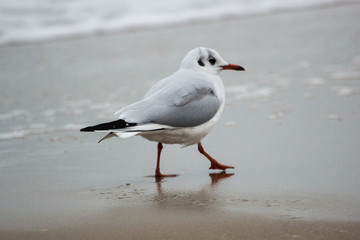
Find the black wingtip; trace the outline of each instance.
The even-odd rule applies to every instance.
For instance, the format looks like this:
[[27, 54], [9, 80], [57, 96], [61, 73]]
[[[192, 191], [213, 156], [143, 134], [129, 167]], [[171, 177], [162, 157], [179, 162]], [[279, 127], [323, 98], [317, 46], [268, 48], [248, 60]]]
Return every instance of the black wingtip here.
[[79, 130], [82, 132], [93, 132], [95, 130], [94, 127], [88, 126], [90, 127], [86, 127]]
[[137, 125], [136, 123], [130, 123], [125, 121], [125, 120], [120, 119], [111, 122], [103, 123], [94, 126], [90, 126], [80, 129], [81, 132], [91, 132], [105, 130], [111, 130], [120, 129]]

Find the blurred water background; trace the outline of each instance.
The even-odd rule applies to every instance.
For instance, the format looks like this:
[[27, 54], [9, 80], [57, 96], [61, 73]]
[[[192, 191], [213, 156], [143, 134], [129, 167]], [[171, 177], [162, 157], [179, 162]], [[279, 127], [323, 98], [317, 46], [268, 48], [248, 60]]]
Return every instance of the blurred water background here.
[[106, 0], [102, 1], [92, 0], [66, 0], [62, 1], [52, 0], [16, 0], [10, 1], [0, 0], [0, 45], [25, 43], [92, 35], [122, 31], [130, 31], [147, 28], [165, 26], [170, 26], [196, 22], [211, 21], [244, 15], [261, 14], [282, 10], [292, 10], [329, 4], [337, 4], [347, 2], [340, 0], [225, 0], [221, 1], [209, 0], [179, 0], [173, 1], [159, 0], [151, 1], [141, 0], [137, 1], [125, 0]]

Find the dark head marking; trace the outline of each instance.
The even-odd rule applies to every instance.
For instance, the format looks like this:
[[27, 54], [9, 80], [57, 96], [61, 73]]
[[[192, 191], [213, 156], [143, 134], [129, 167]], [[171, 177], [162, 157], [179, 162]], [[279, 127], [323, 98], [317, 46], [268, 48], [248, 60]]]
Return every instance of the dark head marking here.
[[198, 61], [198, 64], [203, 67], [205, 66], [204, 62], [203, 62], [201, 57]]
[[209, 49], [208, 52], [208, 56], [209, 54], [208, 59], [208, 60], [211, 65], [213, 65], [217, 62], [216, 61], [215, 57], [213, 57], [212, 53]]
[[203, 61], [202, 53], [201, 52], [201, 48], [198, 48], [198, 53], [199, 55], [198, 64], [202, 67], [206, 66], [205, 65]]

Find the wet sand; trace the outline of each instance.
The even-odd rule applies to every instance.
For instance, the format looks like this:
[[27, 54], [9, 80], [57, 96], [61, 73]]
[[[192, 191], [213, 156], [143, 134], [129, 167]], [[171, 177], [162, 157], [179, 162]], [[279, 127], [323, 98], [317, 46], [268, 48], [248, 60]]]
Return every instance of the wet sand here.
[[68, 227], [54, 230], [20, 231], [13, 232], [9, 231], [1, 234], [3, 239], [108, 239], [271, 239], [359, 239], [359, 224], [355, 223], [335, 222], [300, 221], [296, 220], [290, 221], [275, 220], [262, 217], [241, 216], [237, 214], [211, 213], [205, 213], [199, 214], [195, 213], [187, 214], [183, 212], [175, 212], [156, 214], [147, 208], [140, 214], [135, 216], [132, 212], [129, 219], [124, 220], [122, 217], [125, 211], [121, 211], [120, 216], [110, 216], [111, 220], [100, 221], [97, 219], [91, 223]]
[[[0, 107], [0, 239], [267, 239], [359, 239], [360, 231], [359, 147], [360, 137], [360, 33], [356, 24], [360, 20], [358, 4], [347, 5], [230, 19], [226, 21], [164, 29], [13, 47], [0, 48]], [[117, 109], [140, 98], [153, 83], [176, 70], [184, 54], [195, 46], [207, 46], [216, 49], [227, 61], [244, 66], [247, 71], [243, 73], [227, 72], [222, 74], [227, 92], [226, 109], [216, 128], [203, 141], [204, 148], [220, 162], [235, 166], [234, 170], [223, 173], [208, 171], [209, 163], [193, 146], [182, 149], [177, 146], [164, 146], [162, 166], [163, 173], [177, 173], [178, 177], [156, 181], [152, 176], [156, 159], [156, 144], [140, 138], [122, 140], [115, 138], [96, 144], [103, 134], [85, 134], [78, 131], [83, 126], [109, 120]]]

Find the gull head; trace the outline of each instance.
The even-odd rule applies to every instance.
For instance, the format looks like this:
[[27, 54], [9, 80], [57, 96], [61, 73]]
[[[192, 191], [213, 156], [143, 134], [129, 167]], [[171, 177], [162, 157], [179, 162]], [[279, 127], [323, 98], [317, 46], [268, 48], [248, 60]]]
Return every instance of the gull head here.
[[199, 47], [192, 50], [185, 56], [181, 63], [180, 68], [183, 69], [191, 69], [195, 71], [204, 71], [208, 73], [217, 75], [223, 70], [229, 70], [244, 71], [245, 69], [238, 65], [228, 63], [224, 60], [221, 57], [215, 50], [208, 48], [203, 47]]

